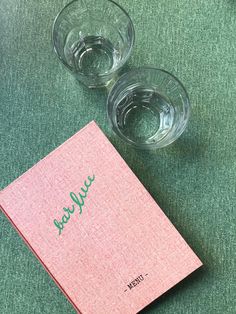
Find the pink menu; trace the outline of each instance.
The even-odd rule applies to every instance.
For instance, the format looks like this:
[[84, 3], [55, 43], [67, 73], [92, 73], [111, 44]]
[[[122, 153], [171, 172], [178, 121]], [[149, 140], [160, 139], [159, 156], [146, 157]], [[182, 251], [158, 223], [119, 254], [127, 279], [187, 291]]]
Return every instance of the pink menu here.
[[47, 156], [2, 191], [0, 193], [0, 203], [3, 211], [54, 280], [78, 312], [86, 314], [131, 314], [136, 313], [202, 265], [201, 262], [127, 165], [96, 124], [92, 122]]

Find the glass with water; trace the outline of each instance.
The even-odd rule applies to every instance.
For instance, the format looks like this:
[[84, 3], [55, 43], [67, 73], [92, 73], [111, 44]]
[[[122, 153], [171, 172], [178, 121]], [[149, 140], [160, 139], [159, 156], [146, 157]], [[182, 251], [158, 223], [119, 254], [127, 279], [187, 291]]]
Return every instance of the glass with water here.
[[135, 35], [133, 23], [128, 14], [121, 6], [111, 0], [74, 0], [63, 8], [54, 21], [52, 35], [54, 50], [61, 61], [74, 76], [78, 80], [90, 88], [109, 87], [109, 94], [107, 104], [107, 112], [110, 123], [115, 133], [127, 143], [139, 148], [146, 149], [159, 148], [169, 145], [181, 135], [186, 127], [190, 111], [190, 103], [186, 90], [178, 79], [166, 71], [147, 67], [133, 70], [119, 77], [119, 73], [129, 58], [134, 44]]

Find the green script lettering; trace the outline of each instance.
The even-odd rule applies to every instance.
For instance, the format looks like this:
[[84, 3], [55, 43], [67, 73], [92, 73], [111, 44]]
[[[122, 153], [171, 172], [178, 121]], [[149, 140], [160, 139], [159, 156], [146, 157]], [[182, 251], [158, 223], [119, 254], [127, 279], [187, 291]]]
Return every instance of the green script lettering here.
[[[95, 175], [93, 175], [93, 177], [88, 176], [87, 180], [84, 181], [84, 187], [81, 187], [82, 194], [80, 191], [78, 194], [78, 196], [73, 192], [70, 193], [70, 197], [73, 202], [79, 207], [79, 214], [81, 215], [83, 211], [83, 207], [85, 203], [85, 200], [87, 197], [88, 192], [90, 187], [95, 179]], [[73, 204], [71, 209], [68, 207], [64, 207], [63, 209], [67, 214], [68, 215], [65, 214], [62, 216], [61, 221], [56, 220], [55, 218], [54, 223], [59, 232], [59, 236], [64, 228], [64, 227], [68, 222], [70, 220], [71, 216], [75, 211], [75, 205]]]

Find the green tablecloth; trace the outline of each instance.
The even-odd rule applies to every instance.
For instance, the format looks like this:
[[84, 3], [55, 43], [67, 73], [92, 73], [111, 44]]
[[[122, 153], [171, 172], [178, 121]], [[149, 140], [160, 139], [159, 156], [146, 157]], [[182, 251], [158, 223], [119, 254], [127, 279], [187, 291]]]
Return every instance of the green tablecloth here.
[[[131, 14], [136, 30], [136, 44], [129, 66], [152, 65], [166, 69], [181, 79], [188, 91], [192, 102], [193, 110], [191, 119], [188, 129], [178, 141], [169, 147], [153, 152], [145, 152], [137, 151], [120, 142], [112, 133], [108, 126], [105, 112], [106, 94], [102, 91], [91, 91], [78, 84], [60, 64], [52, 52], [50, 33], [53, 18], [66, 2], [61, 0], [1, 0], [0, 9], [0, 57], [1, 159], [1, 188], [3, 188], [94, 118], [133, 170], [151, 193], [178, 229], [201, 258], [205, 266], [174, 288], [142, 312], [145, 313], [162, 313], [223, 314], [234, 313], [234, 296], [235, 288], [233, 280], [234, 266], [234, 238], [236, 147], [235, 143], [236, 91], [236, 1], [232, 0], [151, 0], [147, 1], [129, 0], [118, 0]], [[75, 313], [72, 307], [29, 250], [4, 216], [0, 214], [0, 314], [64, 313]]]

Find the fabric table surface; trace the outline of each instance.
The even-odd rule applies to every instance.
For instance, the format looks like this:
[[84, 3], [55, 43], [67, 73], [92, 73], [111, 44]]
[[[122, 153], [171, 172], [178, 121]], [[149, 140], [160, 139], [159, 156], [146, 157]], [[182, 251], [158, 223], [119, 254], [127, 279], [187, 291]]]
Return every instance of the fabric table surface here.
[[[155, 151], [138, 151], [126, 145], [114, 136], [108, 124], [106, 114], [106, 93], [102, 90], [89, 90], [76, 82], [58, 61], [51, 46], [51, 27], [54, 17], [67, 2], [62, 0], [30, 0], [1, 0], [0, 13], [0, 130], [1, 134], [0, 175], [1, 190], [89, 122], [95, 120], [190, 245], [203, 261], [204, 267], [193, 274], [145, 309], [141, 313], [184, 314], [224, 314], [235, 313], [235, 207], [236, 138], [235, 134], [236, 112], [236, 1], [232, 0], [161, 0], [157, 1], [119, 0], [120, 4], [129, 12], [135, 25], [136, 35], [135, 47], [129, 63], [130, 67], [149, 65], [167, 70], [177, 76], [183, 83], [188, 91], [192, 105], [192, 115], [186, 132], [171, 146]], [[73, 308], [24, 243], [4, 215], [0, 213], [0, 314], [76, 313]]]

